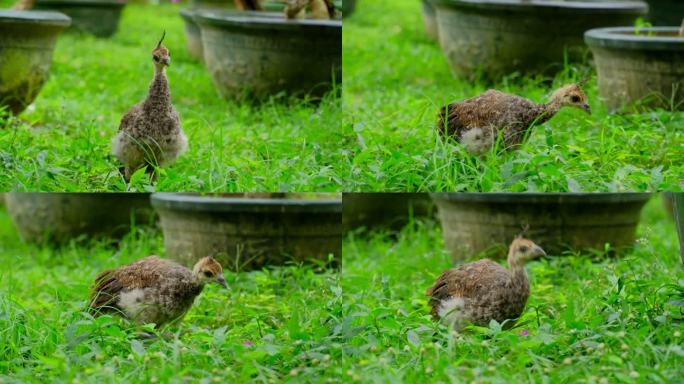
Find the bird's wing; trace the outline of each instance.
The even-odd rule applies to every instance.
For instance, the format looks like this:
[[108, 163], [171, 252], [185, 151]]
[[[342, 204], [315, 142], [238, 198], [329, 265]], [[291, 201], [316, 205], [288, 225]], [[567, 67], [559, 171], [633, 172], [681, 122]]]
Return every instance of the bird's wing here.
[[488, 90], [481, 95], [445, 106], [441, 109], [438, 129], [440, 133], [459, 139], [467, 131], [474, 128], [492, 127], [497, 131], [517, 122], [522, 123], [526, 126], [530, 124], [530, 115], [538, 111], [538, 105], [524, 98], [495, 90]]
[[117, 308], [115, 307], [122, 290], [127, 289], [144, 288], [152, 286], [158, 283], [161, 279], [163, 275], [163, 270], [168, 267], [170, 262], [162, 259], [156, 256], [149, 256], [133, 263], [117, 269], [104, 271], [95, 278], [94, 284], [91, 289], [90, 308], [91, 312]]
[[135, 104], [122, 118], [119, 127], [119, 131], [129, 131], [135, 120], [135, 116], [139, 115], [141, 108], [141, 104]]
[[431, 314], [437, 319], [440, 305], [442, 301], [453, 297], [466, 298], [475, 297], [482, 293], [490, 290], [492, 286], [500, 282], [504, 282], [508, 276], [507, 270], [497, 263], [488, 259], [484, 259], [476, 262], [463, 265], [457, 268], [447, 270], [440, 275], [434, 285], [426, 290], [426, 295], [430, 297], [429, 304], [432, 308]]

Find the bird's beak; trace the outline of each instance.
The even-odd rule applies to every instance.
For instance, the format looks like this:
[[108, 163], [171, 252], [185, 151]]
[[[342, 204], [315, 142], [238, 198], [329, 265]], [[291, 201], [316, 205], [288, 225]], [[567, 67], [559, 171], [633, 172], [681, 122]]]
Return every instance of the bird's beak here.
[[166, 57], [161, 60], [162, 64], [164, 64], [166, 66], [170, 66], [170, 61], [171, 61], [170, 57]]
[[547, 256], [546, 252], [539, 246], [537, 245], [535, 245], [532, 250], [533, 252], [531, 253], [535, 256], [533, 257], [538, 257]]
[[222, 274], [218, 276], [216, 282], [226, 289], [230, 289], [229, 288], [226, 281], [225, 280], [224, 276]]
[[587, 113], [590, 115], [592, 114], [591, 111], [591, 109], [589, 105], [585, 103], [585, 104], [582, 105], [582, 109]]

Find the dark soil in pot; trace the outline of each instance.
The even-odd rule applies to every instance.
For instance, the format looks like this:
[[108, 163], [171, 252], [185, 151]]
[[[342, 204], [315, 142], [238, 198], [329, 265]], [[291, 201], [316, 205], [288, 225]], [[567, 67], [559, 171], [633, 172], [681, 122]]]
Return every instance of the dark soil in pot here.
[[82, 236], [119, 238], [129, 232], [133, 221], [138, 225], [154, 224], [154, 213], [149, 202], [149, 194], [143, 193], [7, 193], [6, 198], [7, 210], [23, 240], [34, 243], [62, 243]]
[[529, 73], [553, 73], [562, 68], [566, 52], [571, 61], [583, 60], [587, 52], [583, 40], [584, 32], [592, 28], [611, 26], [633, 25], [636, 18], [646, 13], [647, 5], [642, 2], [613, 2], [551, 1], [533, 0], [526, 2], [499, 0], [430, 0], [436, 8], [441, 49], [447, 58], [456, 76], [471, 77], [482, 76], [487, 79], [497, 80], [502, 76], [516, 72]]
[[458, 262], [481, 253], [493, 257], [505, 257], [508, 244], [518, 235], [522, 233], [545, 249], [551, 255], [559, 255], [566, 249], [589, 251], [595, 250], [602, 251], [608, 242], [611, 247], [611, 253], [620, 254], [634, 243], [636, 227], [640, 219], [640, 211], [651, 195], [644, 193], [607, 193], [587, 194], [555, 193], [466, 193], [443, 194], [431, 194], [437, 205], [446, 246], [452, 254], [454, 261]]
[[0, 10], [0, 107], [8, 107], [13, 114], [18, 114], [33, 102], [47, 80], [52, 62], [52, 56], [57, 37], [62, 30], [69, 26], [71, 20], [66, 15], [55, 12]]
[[194, 20], [200, 25], [206, 66], [220, 94], [226, 98], [241, 99], [246, 97], [260, 99], [282, 93], [299, 96], [308, 95], [319, 97], [333, 89], [333, 84], [342, 82], [341, 59], [341, 47], [342, 25], [341, 20], [286, 20], [283, 13], [223, 11], [198, 11]]
[[636, 35], [633, 27], [597, 28], [586, 32], [585, 39], [594, 56], [597, 69], [599, 91], [608, 109], [613, 110], [632, 105], [650, 108], [660, 108], [684, 110], [684, 37], [677, 36], [678, 27], [661, 27], [643, 28]]
[[191, 265], [200, 258], [209, 255], [215, 255], [225, 267], [235, 270], [251, 270], [270, 265], [282, 265], [290, 261], [303, 262], [317, 260], [325, 264], [331, 254], [335, 267], [341, 264], [342, 228], [341, 224], [342, 206], [340, 199], [286, 199], [231, 197], [211, 197], [161, 193], [152, 195], [152, 204], [160, 215], [164, 236], [166, 255], [187, 265]]
[[124, 0], [37, 0], [35, 7], [37, 9], [42, 9], [60, 11], [72, 18], [72, 29], [92, 34], [98, 37], [111, 37], [117, 30], [122, 10], [126, 3]]
[[362, 227], [368, 230], [382, 229], [396, 231], [407, 225], [412, 217], [433, 217], [435, 211], [433, 203], [428, 193], [350, 193], [343, 195], [343, 225], [345, 233]]

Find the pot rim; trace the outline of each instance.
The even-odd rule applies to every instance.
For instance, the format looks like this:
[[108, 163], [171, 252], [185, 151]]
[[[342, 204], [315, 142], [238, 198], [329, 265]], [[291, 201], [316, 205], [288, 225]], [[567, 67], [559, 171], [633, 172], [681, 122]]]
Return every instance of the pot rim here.
[[173, 193], [153, 193], [151, 197], [151, 203], [154, 208], [200, 212], [243, 213], [342, 213], [342, 199], [282, 199], [215, 197], [188, 195]]
[[430, 195], [434, 201], [465, 203], [490, 203], [499, 204], [503, 203], [526, 204], [533, 204], [537, 203], [548, 204], [611, 204], [620, 203], [645, 202], [649, 200], [652, 194], [648, 193], [629, 192], [623, 193], [526, 193], [431, 193]]
[[234, 27], [256, 29], [274, 29], [290, 31], [295, 30], [311, 30], [320, 31], [321, 29], [342, 30], [342, 19], [328, 20], [316, 20], [312, 19], [296, 20], [289, 20], [284, 17], [283, 13], [277, 12], [251, 11], [244, 11], [229, 9], [214, 10], [208, 9], [194, 10], [193, 18], [199, 25], [212, 25], [226, 27]]
[[2, 9], [0, 12], [0, 24], [20, 23], [34, 25], [38, 24], [41, 25], [68, 27], [71, 23], [71, 18], [63, 13], [55, 11], [42, 11], [32, 10], [28, 11], [10, 10]]
[[[634, 35], [634, 27], [609, 27], [607, 28], [597, 28], [586, 31], [584, 35], [584, 39], [587, 45], [591, 47], [613, 48], [618, 49], [653, 50], [663, 50], [684, 51], [684, 37], [672, 36], [656, 36]], [[680, 27], [645, 27], [640, 30], [644, 32], [678, 32]]]
[[526, 3], [521, 3], [520, 0], [429, 0], [433, 5], [451, 8], [464, 8], [477, 9], [489, 11], [496, 10], [516, 11], [521, 12], [545, 10], [566, 12], [617, 13], [625, 13], [629, 14], [634, 13], [646, 14], [649, 9], [649, 5], [642, 1], [609, 1], [597, 2], [575, 1], [543, 0], [531, 0]]

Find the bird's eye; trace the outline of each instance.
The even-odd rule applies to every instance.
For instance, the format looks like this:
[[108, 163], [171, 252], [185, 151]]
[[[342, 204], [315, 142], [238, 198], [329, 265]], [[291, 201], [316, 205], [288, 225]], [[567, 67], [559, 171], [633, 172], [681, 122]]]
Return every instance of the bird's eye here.
[[571, 101], [575, 103], [579, 102], [580, 101], [580, 97], [576, 95], [574, 95], [571, 97]]
[[158, 60], [160, 59], [156, 56], [153, 56], [153, 60], [156, 62], [160, 61]]
[[528, 251], [528, 247], [523, 245], [524, 246], [521, 246], [519, 247], [519, 251], [522, 253], [524, 253]]
[[213, 273], [209, 271], [204, 271], [204, 276], [207, 277], [212, 277]]

